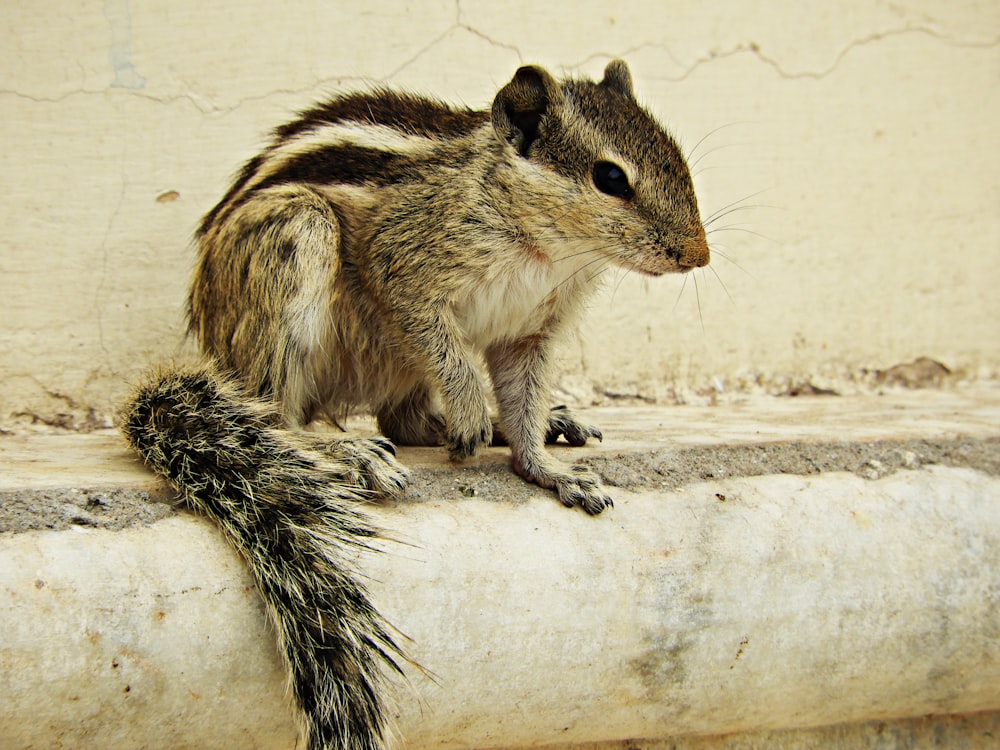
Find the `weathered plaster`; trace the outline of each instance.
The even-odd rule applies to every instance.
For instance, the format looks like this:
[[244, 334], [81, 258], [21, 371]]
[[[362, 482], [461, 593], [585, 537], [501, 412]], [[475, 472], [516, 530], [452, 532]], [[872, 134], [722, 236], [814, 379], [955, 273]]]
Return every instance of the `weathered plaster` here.
[[4, 150], [0, 162], [9, 190], [0, 212], [5, 228], [0, 265], [3, 298], [0, 421], [17, 412], [106, 416], [141, 367], [184, 352], [182, 306], [192, 256], [188, 241], [199, 216], [220, 196], [234, 170], [259, 147], [267, 130], [312, 100], [338, 88], [378, 82], [417, 88], [482, 106], [519, 63], [537, 61], [568, 72], [595, 74], [611, 55], [625, 55], [633, 66], [641, 96], [693, 152], [703, 213], [736, 208], [714, 224], [715, 263], [685, 284], [678, 278], [649, 281], [616, 273], [566, 353], [564, 382], [656, 395], [664, 386], [739, 388], [749, 377], [842, 376], [928, 354], [972, 376], [996, 375], [1000, 362], [993, 322], [1000, 317], [1000, 224], [998, 220], [1000, 157], [992, 124], [1000, 114], [997, 80], [1000, 9], [993, 3], [844, 3], [822, 8], [775, 1], [767, 10], [735, 2], [709, 9], [682, 3], [641, 3], [610, 11], [605, 3], [498, 4], [468, 0], [421, 3], [418, 12], [386, 0], [355, 9], [328, 3], [301, 3], [294, 14], [273, 4], [259, 3], [241, 13], [189, 0], [161, 3], [8, 3], [0, 11]]

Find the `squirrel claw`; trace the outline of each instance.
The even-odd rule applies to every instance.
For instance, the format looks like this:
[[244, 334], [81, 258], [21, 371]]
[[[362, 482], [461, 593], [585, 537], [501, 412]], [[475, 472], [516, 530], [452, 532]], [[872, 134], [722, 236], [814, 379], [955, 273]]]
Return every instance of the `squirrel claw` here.
[[384, 438], [378, 437], [367, 439], [346, 439], [330, 441], [316, 446], [320, 451], [333, 460], [344, 465], [344, 473], [349, 483], [356, 485], [371, 493], [391, 497], [400, 497], [408, 483], [409, 475], [407, 471], [395, 458], [396, 451], [394, 445]]
[[594, 438], [599, 441], [603, 441], [603, 434], [598, 428], [579, 421], [573, 411], [564, 405], [559, 405], [551, 409], [549, 415], [549, 423], [545, 438], [546, 445], [557, 442], [560, 436], [564, 436], [568, 444], [574, 447], [584, 446], [589, 438]]
[[493, 434], [493, 425], [487, 420], [486, 424], [477, 434], [449, 435], [447, 443], [450, 460], [458, 462], [475, 455], [482, 446], [489, 445]]
[[519, 459], [515, 458], [513, 465], [516, 473], [526, 480], [534, 483], [543, 488], [556, 490], [559, 500], [567, 507], [581, 506], [589, 515], [597, 515], [607, 508], [614, 505], [612, 498], [607, 493], [598, 475], [587, 467], [580, 465], [572, 465], [567, 473], [550, 473], [543, 470], [528, 470]]
[[571, 467], [571, 474], [567, 476], [556, 478], [556, 488], [561, 502], [569, 507], [580, 506], [590, 515], [598, 515], [606, 509], [614, 505], [612, 498], [607, 494], [596, 473], [583, 466], [576, 465]]
[[396, 447], [391, 441], [385, 438], [375, 437], [369, 440], [379, 448], [393, 456], [397, 455]]

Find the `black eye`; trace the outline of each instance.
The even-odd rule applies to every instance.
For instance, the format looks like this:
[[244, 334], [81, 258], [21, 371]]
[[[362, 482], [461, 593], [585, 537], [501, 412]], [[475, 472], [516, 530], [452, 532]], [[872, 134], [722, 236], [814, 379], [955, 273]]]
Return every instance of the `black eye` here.
[[601, 161], [595, 164], [593, 172], [594, 183], [599, 190], [609, 195], [620, 198], [627, 199], [631, 198], [634, 194], [624, 171], [614, 163]]

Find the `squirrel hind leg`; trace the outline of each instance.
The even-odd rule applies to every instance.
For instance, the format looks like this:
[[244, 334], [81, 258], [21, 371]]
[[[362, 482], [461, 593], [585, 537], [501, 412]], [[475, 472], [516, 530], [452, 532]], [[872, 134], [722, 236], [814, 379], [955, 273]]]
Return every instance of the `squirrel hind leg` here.
[[425, 383], [420, 383], [402, 398], [392, 403], [384, 405], [377, 410], [377, 419], [380, 431], [397, 445], [414, 446], [443, 446], [446, 439], [446, 422], [439, 405], [430, 386]]
[[[554, 444], [562, 437], [571, 447], [583, 447], [591, 437], [602, 442], [603, 436], [601, 430], [594, 426], [579, 420], [574, 411], [563, 405], [550, 408], [545, 439], [545, 444]], [[493, 419], [493, 436], [491, 442], [492, 446], [507, 446], [509, 443], [499, 420]]]
[[352, 306], [343, 304], [344, 284], [341, 274], [342, 226], [334, 205], [315, 188], [305, 185], [280, 185], [253, 191], [224, 214], [199, 237], [199, 257], [189, 298], [189, 328], [197, 336], [203, 352], [237, 375], [248, 392], [275, 401], [290, 425], [307, 424], [331, 401], [336, 401], [352, 388], [340, 366], [345, 328], [350, 329]]
[[545, 438], [546, 444], [555, 444], [562, 436], [572, 447], [581, 447], [585, 445], [590, 437], [603, 442], [603, 434], [597, 427], [581, 421], [572, 410], [564, 405], [560, 405], [552, 408], [549, 413], [549, 423]]
[[387, 439], [378, 437], [349, 439], [323, 437], [303, 433], [301, 437], [310, 448], [323, 454], [334, 465], [342, 468], [342, 475], [344, 483], [381, 496], [396, 498], [403, 494], [409, 478], [408, 472], [395, 458], [395, 446]]

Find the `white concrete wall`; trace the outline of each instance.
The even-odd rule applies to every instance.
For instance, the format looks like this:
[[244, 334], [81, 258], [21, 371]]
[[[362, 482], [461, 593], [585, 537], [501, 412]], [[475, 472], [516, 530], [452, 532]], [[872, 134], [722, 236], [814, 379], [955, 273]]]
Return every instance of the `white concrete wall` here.
[[995, 373], [1000, 365], [1000, 220], [1000, 159], [995, 126], [1000, 119], [1000, 4], [989, 2], [687, 3], [676, 0], [511, 2], [476, 0], [250, 3], [9, 0], [0, 5], [0, 170], [4, 184], [0, 247], [0, 421], [19, 411], [105, 415], [141, 367], [179, 352], [192, 229], [270, 128], [324, 93], [370, 81], [417, 88], [483, 106], [519, 63], [533, 61], [571, 72], [597, 74], [609, 56], [625, 56], [633, 67], [640, 94], [690, 148], [700, 141], [696, 181], [705, 215], [741, 200], [748, 208], [724, 219], [710, 236], [717, 251], [713, 267], [682, 284], [677, 278], [648, 281], [620, 275], [592, 308], [583, 334], [569, 346], [564, 366], [577, 382], [622, 389], [677, 383], [695, 386], [753, 371], [780, 375], [884, 365], [926, 354], [973, 373]]

